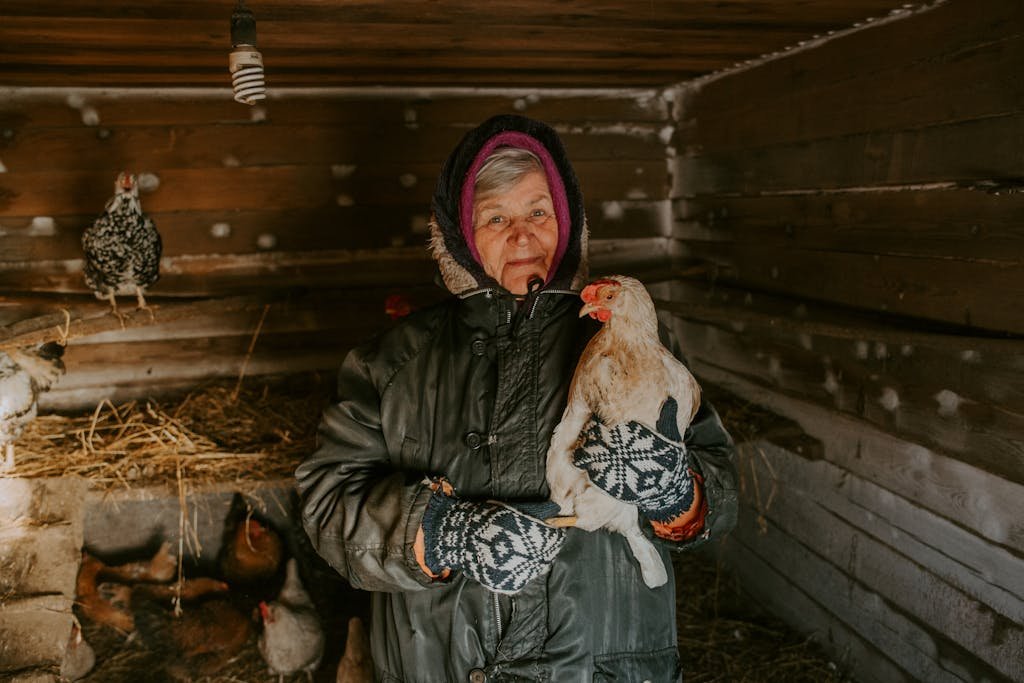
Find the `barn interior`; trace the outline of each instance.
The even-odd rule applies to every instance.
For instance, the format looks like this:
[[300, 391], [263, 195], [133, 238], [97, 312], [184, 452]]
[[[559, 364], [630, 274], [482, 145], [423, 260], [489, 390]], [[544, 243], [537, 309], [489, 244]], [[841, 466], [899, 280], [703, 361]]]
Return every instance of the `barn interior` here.
[[[267, 97], [250, 105], [234, 101], [228, 67], [235, 0], [160, 2], [0, 2], [0, 352], [60, 342], [66, 371], [38, 400], [39, 417], [15, 443], [14, 468], [0, 474], [0, 674], [20, 681], [55, 680], [66, 654], [83, 546], [114, 561], [162, 536], [189, 560], [217, 555], [221, 526], [236, 491], [272, 521], [289, 517], [289, 474], [310, 446], [311, 425], [346, 351], [404, 314], [443, 297], [426, 243], [433, 184], [444, 158], [467, 130], [495, 113], [522, 113], [556, 127], [577, 170], [586, 200], [592, 274], [625, 273], [642, 279], [680, 340], [690, 366], [736, 438], [741, 513], [737, 529], [714, 550], [748, 595], [819, 647], [854, 681], [1024, 681], [1024, 172], [1024, 3], [1014, 0], [629, 1], [625, 0], [391, 1], [249, 0], [265, 70]], [[163, 237], [160, 279], [146, 291], [147, 311], [125, 297], [118, 317], [84, 283], [81, 235], [103, 208], [121, 171], [137, 174], [142, 205]], [[301, 533], [286, 541], [300, 555]]]

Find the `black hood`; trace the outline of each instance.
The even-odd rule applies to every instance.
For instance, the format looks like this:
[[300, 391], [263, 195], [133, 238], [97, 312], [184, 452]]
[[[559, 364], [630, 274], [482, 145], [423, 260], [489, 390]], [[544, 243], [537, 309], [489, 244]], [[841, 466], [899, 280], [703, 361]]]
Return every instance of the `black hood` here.
[[562, 180], [570, 222], [562, 258], [546, 287], [554, 289], [578, 289], [587, 276], [586, 259], [587, 234], [582, 195], [577, 177], [557, 133], [545, 123], [517, 115], [500, 115], [491, 118], [467, 133], [455, 148], [442, 167], [432, 200], [431, 246], [447, 287], [456, 295], [477, 288], [500, 288], [500, 284], [487, 274], [471, 253], [464, 237], [460, 221], [460, 201], [467, 174], [488, 141], [500, 134], [511, 132], [524, 134], [536, 140], [546, 151]]

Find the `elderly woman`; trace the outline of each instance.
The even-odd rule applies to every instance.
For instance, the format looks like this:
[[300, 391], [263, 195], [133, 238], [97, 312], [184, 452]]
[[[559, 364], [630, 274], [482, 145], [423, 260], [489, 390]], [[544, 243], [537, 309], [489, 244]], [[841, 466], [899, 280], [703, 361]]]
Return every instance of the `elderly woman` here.
[[[434, 307], [416, 312], [369, 344], [351, 351], [340, 370], [337, 402], [325, 411], [318, 450], [297, 469], [305, 527], [319, 553], [355, 587], [373, 591], [372, 647], [378, 675], [383, 681], [676, 681], [682, 676], [676, 642], [674, 582], [654, 589], [646, 587], [622, 535], [555, 528], [545, 525], [545, 457], [550, 437], [562, 414], [576, 361], [598, 325], [579, 316], [578, 290], [586, 282], [586, 225], [578, 181], [555, 131], [542, 123], [517, 116], [497, 116], [466, 134], [443, 167], [434, 196], [431, 246], [451, 298]], [[712, 408], [705, 404], [694, 418], [678, 454], [691, 462], [688, 503], [669, 524], [644, 524], [668, 566], [668, 550], [688, 550], [728, 531], [736, 520], [732, 443]]]

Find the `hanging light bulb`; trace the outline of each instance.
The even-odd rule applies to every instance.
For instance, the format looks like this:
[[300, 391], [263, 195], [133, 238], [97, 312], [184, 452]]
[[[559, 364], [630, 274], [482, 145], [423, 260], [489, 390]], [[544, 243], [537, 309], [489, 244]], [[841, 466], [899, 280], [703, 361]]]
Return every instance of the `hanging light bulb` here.
[[231, 18], [231, 38], [233, 49], [229, 57], [229, 64], [235, 100], [241, 103], [252, 105], [266, 97], [266, 89], [262, 56], [256, 48], [256, 27], [254, 15], [245, 5], [243, 0], [239, 0]]

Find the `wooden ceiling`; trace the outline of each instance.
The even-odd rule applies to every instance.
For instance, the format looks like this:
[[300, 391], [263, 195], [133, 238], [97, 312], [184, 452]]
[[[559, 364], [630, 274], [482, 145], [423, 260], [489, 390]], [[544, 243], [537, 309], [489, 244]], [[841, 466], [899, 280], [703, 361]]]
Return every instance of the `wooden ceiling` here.
[[[662, 86], [689, 80], [871, 18], [878, 18], [903, 5], [899, 0], [497, 0], [247, 0], [257, 20], [258, 46], [265, 59], [268, 87], [379, 86], [630, 87]], [[124, 1], [48, 0], [0, 0], [0, 86], [203, 87], [227, 85], [227, 56], [230, 49], [229, 20], [237, 0]]]

